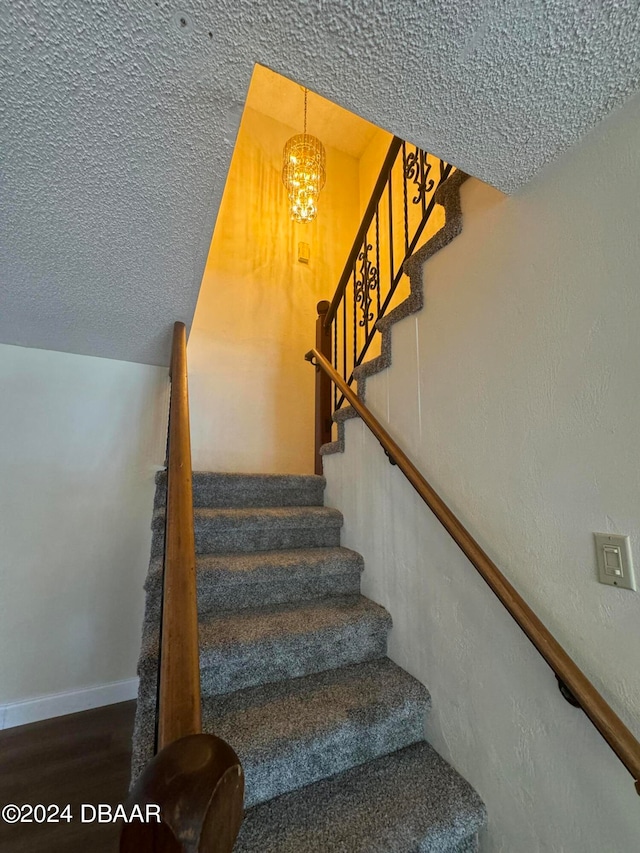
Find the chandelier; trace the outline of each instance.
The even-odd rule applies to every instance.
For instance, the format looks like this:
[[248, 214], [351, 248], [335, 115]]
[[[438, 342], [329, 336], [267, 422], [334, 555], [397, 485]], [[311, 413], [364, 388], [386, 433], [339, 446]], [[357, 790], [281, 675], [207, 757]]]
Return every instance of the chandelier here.
[[318, 138], [307, 133], [307, 89], [304, 88], [304, 132], [292, 137], [286, 142], [283, 152], [283, 161], [282, 180], [287, 190], [290, 206], [291, 220], [302, 223], [309, 222], [316, 218], [318, 196], [325, 183], [326, 176], [325, 165], [326, 160], [324, 147]]

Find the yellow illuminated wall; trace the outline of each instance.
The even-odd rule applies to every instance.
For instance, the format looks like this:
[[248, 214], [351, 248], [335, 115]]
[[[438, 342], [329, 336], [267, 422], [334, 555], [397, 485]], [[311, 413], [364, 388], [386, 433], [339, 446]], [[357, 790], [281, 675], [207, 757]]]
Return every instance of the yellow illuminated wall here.
[[[283, 145], [300, 130], [304, 93], [299, 85], [257, 65], [248, 96], [206, 266], [189, 341], [189, 359], [193, 464], [195, 469], [246, 472], [310, 473], [313, 469], [314, 421], [314, 371], [302, 357], [315, 343], [316, 304], [333, 295], [393, 136], [312, 93], [309, 98], [309, 130], [324, 142], [327, 158], [327, 183], [320, 195], [318, 218], [309, 224], [291, 222], [286, 192], [281, 179]], [[383, 209], [380, 218], [380, 269], [385, 295], [388, 288], [388, 213]], [[404, 253], [402, 205], [394, 207], [394, 258]], [[349, 289], [347, 352], [353, 353], [353, 293]], [[392, 182], [395, 200], [403, 196], [400, 162]], [[309, 245], [309, 264], [298, 262], [298, 243]], [[409, 293], [406, 277], [396, 292], [391, 308]], [[441, 208], [423, 240], [442, 225]], [[409, 227], [413, 229], [419, 208], [409, 205]], [[377, 337], [367, 355], [372, 358], [380, 351]], [[360, 340], [365, 332], [356, 323], [356, 335]]]
[[[316, 303], [332, 295], [360, 220], [357, 159], [327, 146], [327, 183], [321, 194], [317, 220], [305, 225], [290, 221], [285, 190], [281, 180], [282, 149], [289, 136], [298, 131], [248, 107], [244, 113], [206, 267], [189, 342], [189, 358], [193, 463], [195, 469], [255, 472], [305, 473], [313, 471], [314, 370], [302, 358], [315, 342]], [[311, 258], [306, 266], [297, 261], [299, 241], [309, 244]]]

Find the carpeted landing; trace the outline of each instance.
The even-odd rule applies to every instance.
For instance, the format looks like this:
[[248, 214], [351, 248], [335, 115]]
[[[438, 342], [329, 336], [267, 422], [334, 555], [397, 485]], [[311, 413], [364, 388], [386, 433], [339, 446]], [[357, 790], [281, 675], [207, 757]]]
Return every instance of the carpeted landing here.
[[[341, 513], [323, 506], [324, 478], [315, 476], [193, 474], [204, 730], [219, 735], [232, 745], [242, 761], [246, 782], [246, 816], [235, 850], [241, 853], [467, 853], [477, 850], [477, 833], [486, 818], [484, 806], [472, 788], [424, 741], [424, 721], [431, 702], [426, 688], [386, 658], [386, 642], [392, 619], [385, 610], [359, 594], [363, 557], [340, 545]], [[140, 686], [133, 747], [133, 779], [153, 752], [165, 492], [165, 474], [158, 477], [140, 666]]]

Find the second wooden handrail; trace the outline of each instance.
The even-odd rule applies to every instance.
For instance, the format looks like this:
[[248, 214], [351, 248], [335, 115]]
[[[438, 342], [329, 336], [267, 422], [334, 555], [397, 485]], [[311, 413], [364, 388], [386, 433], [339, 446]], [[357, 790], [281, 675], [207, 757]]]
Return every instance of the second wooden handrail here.
[[202, 733], [194, 526], [185, 325], [178, 321], [174, 326], [170, 373], [171, 387], [167, 457], [167, 485], [162, 616], [160, 628], [159, 652], [160, 657], [157, 716], [158, 724], [157, 753], [145, 766], [129, 793], [128, 806], [154, 804], [161, 809], [161, 822], [125, 822], [120, 836], [120, 853], [231, 853], [243, 818], [244, 775], [238, 756], [228, 743], [215, 735]]
[[328, 375], [381, 444], [384, 450], [403, 473], [424, 501], [499, 599], [555, 673], [562, 686], [566, 688], [634, 778], [637, 791], [640, 795], [640, 743], [542, 622], [426, 480], [409, 458], [323, 355], [313, 348], [305, 357]]
[[174, 324], [171, 366], [171, 395], [169, 421], [164, 579], [160, 660], [158, 727], [158, 751], [183, 736], [201, 733], [201, 707], [198, 628], [196, 593], [194, 520], [193, 516], [191, 459], [185, 323]]

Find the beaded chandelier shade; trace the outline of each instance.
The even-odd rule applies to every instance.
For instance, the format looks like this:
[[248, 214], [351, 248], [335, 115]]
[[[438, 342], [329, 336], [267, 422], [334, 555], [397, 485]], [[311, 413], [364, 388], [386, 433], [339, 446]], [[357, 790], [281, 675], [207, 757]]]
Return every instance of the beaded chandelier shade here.
[[305, 87], [304, 118], [304, 132], [290, 138], [285, 145], [283, 153], [283, 165], [282, 178], [288, 194], [292, 220], [303, 223], [313, 221], [317, 215], [317, 206], [319, 194], [325, 183], [326, 177], [326, 162], [325, 149], [319, 139], [307, 133], [307, 91]]

